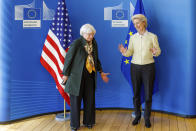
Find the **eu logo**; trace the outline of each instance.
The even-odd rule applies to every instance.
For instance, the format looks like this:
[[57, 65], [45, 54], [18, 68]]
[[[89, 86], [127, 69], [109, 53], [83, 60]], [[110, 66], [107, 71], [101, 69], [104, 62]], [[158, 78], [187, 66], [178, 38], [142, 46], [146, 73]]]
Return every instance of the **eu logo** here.
[[116, 10], [112, 10], [112, 20], [127, 20], [128, 18], [128, 11], [126, 10], [118, 9], [114, 9]]
[[40, 13], [40, 9], [32, 8], [24, 8], [24, 20], [40, 20], [40, 15], [41, 17]]

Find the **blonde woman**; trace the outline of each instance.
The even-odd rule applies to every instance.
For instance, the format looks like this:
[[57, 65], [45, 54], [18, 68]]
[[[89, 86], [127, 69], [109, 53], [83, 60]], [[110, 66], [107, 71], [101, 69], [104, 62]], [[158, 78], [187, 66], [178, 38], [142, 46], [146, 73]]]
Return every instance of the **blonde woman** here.
[[124, 48], [122, 44], [120, 46], [119, 44], [119, 49], [122, 54], [122, 55], [127, 57], [132, 56], [131, 65], [131, 77], [134, 95], [133, 100], [135, 112], [136, 116], [132, 123], [132, 125], [137, 125], [139, 122], [141, 118], [141, 106], [140, 95], [141, 87], [142, 83], [144, 85], [145, 95], [145, 113], [144, 111], [145, 126], [148, 128], [152, 127], [151, 126], [150, 117], [151, 111], [152, 99], [153, 85], [155, 77], [155, 66], [154, 62], [155, 62], [153, 57], [156, 57], [160, 55], [161, 51], [159, 45], [158, 40], [156, 35], [146, 30], [147, 26], [147, 20], [145, 16], [141, 14], [137, 14], [133, 16], [132, 17], [132, 21], [137, 31], [137, 33], [130, 37], [128, 49]]

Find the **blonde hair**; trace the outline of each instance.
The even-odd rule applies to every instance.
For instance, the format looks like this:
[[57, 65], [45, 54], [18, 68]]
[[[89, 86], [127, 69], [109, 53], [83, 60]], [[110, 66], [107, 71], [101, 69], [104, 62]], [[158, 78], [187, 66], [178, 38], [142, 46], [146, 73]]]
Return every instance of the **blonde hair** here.
[[94, 27], [90, 24], [83, 24], [85, 25], [81, 26], [80, 31], [80, 35], [83, 36], [85, 32], [86, 33], [93, 33], [95, 36], [96, 31]]
[[145, 23], [145, 29], [147, 26], [147, 18], [142, 14], [136, 14], [131, 17], [132, 22], [136, 19], [138, 19], [143, 22]]

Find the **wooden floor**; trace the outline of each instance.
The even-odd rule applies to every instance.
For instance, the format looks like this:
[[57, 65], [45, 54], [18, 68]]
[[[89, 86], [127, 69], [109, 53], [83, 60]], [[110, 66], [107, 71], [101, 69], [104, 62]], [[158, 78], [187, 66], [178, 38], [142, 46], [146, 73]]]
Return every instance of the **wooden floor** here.
[[[151, 128], [145, 128], [144, 125], [144, 120], [142, 117], [140, 124], [136, 126], [132, 126], [131, 122], [132, 122], [133, 118], [131, 116], [131, 111], [125, 110], [105, 110], [101, 111], [96, 111], [96, 125], [91, 129], [86, 128], [82, 126], [80, 127], [79, 131], [196, 131], [196, 118], [187, 118], [177, 117], [173, 115], [164, 114], [162, 113], [152, 112], [151, 120], [152, 126]], [[52, 115], [47, 115], [36, 117], [26, 119], [11, 123], [12, 124], [5, 124], [7, 125], [0, 124], [0, 131], [70, 131], [69, 121], [64, 122], [60, 122], [55, 120], [55, 114], [50, 114]], [[82, 122], [82, 111], [81, 113], [81, 124]]]

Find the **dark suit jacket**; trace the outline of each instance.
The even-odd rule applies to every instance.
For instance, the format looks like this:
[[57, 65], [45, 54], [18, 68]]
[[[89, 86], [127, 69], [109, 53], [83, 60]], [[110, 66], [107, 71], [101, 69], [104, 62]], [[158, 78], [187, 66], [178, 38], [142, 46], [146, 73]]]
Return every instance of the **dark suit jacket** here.
[[[80, 37], [80, 38], [76, 40], [71, 44], [70, 48], [67, 53], [65, 59], [64, 67], [63, 71], [63, 75], [68, 76], [68, 79], [65, 86], [65, 92], [77, 96], [79, 95], [80, 87], [82, 76], [83, 69], [86, 61], [87, 55], [88, 55], [84, 47], [87, 42], [83, 37]], [[92, 42], [93, 46], [93, 55], [95, 66], [96, 71], [95, 76], [96, 77], [97, 71], [99, 72], [103, 71], [102, 70], [101, 64], [98, 57], [98, 50], [96, 42], [94, 38]], [[96, 80], [96, 78], [94, 79]], [[96, 87], [96, 84], [95, 85]]]

